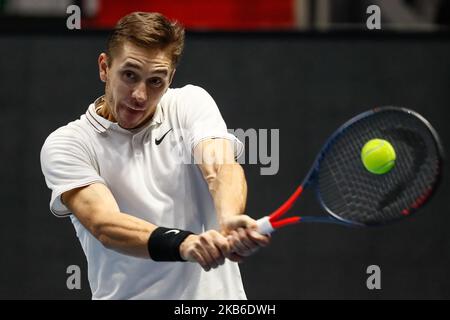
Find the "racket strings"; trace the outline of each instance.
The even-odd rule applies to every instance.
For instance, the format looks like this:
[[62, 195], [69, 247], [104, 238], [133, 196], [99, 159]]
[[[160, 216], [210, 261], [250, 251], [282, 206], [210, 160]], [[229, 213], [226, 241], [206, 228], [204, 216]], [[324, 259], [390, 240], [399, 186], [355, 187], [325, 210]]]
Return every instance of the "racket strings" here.
[[[427, 163], [427, 155], [433, 156], [434, 151], [427, 148], [434, 146], [434, 142], [431, 135], [424, 125], [419, 126], [420, 122], [414, 118], [409, 119], [417, 121], [407, 122], [398, 118], [392, 118], [392, 126], [396, 126], [394, 130], [390, 129], [385, 132], [386, 136], [395, 141], [399, 148], [398, 175], [386, 175], [396, 178], [394, 183], [390, 184], [381, 198], [378, 203], [378, 211], [392, 213], [396, 215], [400, 212], [405, 214], [404, 209], [410, 207], [412, 199], [416, 199], [423, 191], [428, 189], [423, 178], [426, 171], [426, 176], [433, 177], [433, 182], [437, 175], [429, 172], [425, 169], [431, 165]], [[428, 141], [424, 140], [428, 137]], [[383, 210], [385, 208], [389, 209]]]
[[[433, 189], [440, 172], [440, 154], [430, 130], [422, 121], [412, 114], [396, 110], [387, 110], [375, 113], [352, 124], [338, 135], [330, 143], [330, 147], [326, 148], [320, 163], [318, 182], [319, 197], [329, 212], [344, 220], [365, 224], [377, 224], [384, 223], [397, 219], [402, 215], [410, 213], [414, 206], [418, 207], [424, 203]], [[363, 146], [369, 139], [380, 138], [389, 141], [393, 146], [397, 155], [395, 167], [389, 172], [383, 175], [375, 175], [367, 171], [361, 162], [360, 153]]]
[[400, 178], [401, 181], [397, 182], [384, 196], [380, 201], [379, 210], [392, 204], [392, 209], [396, 213], [400, 211], [403, 215], [409, 213], [409, 209], [416, 200], [431, 189], [439, 174], [436, 165], [438, 157], [438, 153], [432, 136], [425, 126], [420, 126], [413, 122], [403, 128], [399, 128], [390, 135], [399, 140], [402, 147], [400, 150], [400, 157], [404, 152], [402, 159], [406, 159], [409, 161], [400, 161], [398, 169], [402, 170]]
[[420, 173], [420, 167], [425, 163], [427, 151], [427, 147], [424, 141], [420, 135], [410, 130], [400, 129], [389, 134], [385, 133], [389, 136], [392, 136], [399, 140], [404, 141], [409, 147], [410, 153], [406, 156], [412, 159], [409, 168], [407, 168], [403, 174], [404, 178], [394, 185], [392, 189], [387, 193], [384, 196], [378, 203], [378, 209], [382, 209], [395, 201], [399, 197], [397, 196], [406, 189], [411, 180], [413, 180], [416, 173]]

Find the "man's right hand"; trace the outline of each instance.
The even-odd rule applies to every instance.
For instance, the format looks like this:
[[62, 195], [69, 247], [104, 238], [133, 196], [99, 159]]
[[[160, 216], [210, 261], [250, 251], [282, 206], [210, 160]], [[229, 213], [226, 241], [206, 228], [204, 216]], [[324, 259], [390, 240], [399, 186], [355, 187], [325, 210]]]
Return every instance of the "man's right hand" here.
[[183, 259], [187, 261], [199, 263], [205, 271], [216, 268], [225, 262], [225, 258], [229, 258], [231, 260], [238, 261], [238, 257], [230, 252], [230, 246], [227, 238], [217, 231], [215, 230], [210, 230], [198, 235], [190, 235], [180, 244], [180, 254]]

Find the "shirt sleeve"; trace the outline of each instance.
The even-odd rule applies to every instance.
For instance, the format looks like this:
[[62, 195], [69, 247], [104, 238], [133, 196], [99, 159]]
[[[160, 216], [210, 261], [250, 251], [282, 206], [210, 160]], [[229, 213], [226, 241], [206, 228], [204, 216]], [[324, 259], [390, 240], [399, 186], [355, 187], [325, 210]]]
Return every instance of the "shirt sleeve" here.
[[235, 159], [239, 158], [243, 151], [243, 144], [232, 134], [228, 132], [227, 127], [215, 102], [208, 92], [197, 86], [189, 85], [183, 88], [183, 93], [181, 96], [181, 109], [183, 129], [186, 141], [188, 145], [190, 152], [203, 140], [215, 138], [221, 138], [229, 140], [232, 144], [234, 152]]
[[100, 176], [89, 154], [88, 149], [77, 132], [66, 127], [57, 130], [50, 135], [45, 142], [41, 150], [40, 158], [41, 162], [41, 167], [47, 186], [52, 191], [50, 203], [50, 210], [57, 216], [69, 216], [70, 210], [61, 202], [61, 195], [65, 192], [80, 187], [89, 185], [96, 182], [105, 183], [104, 179]]

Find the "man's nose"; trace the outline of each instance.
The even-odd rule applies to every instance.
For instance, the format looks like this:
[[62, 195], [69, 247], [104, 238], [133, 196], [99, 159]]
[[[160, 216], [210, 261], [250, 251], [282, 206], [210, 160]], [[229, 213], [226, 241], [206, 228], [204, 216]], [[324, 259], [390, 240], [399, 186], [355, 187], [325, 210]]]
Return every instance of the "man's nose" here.
[[137, 84], [132, 93], [132, 97], [139, 103], [145, 103], [147, 99], [147, 91], [146, 84], [143, 82], [141, 82]]

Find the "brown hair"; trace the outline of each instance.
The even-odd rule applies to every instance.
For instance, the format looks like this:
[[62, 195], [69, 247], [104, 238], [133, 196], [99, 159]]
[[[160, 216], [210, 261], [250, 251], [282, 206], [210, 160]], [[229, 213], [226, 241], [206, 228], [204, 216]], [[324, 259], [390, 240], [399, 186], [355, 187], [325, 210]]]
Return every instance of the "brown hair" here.
[[121, 49], [123, 44], [128, 41], [138, 46], [146, 48], [154, 48], [163, 49], [170, 48], [170, 52], [173, 66], [176, 66], [180, 60], [184, 45], [184, 39], [185, 35], [184, 28], [178, 22], [168, 20], [166, 17], [159, 13], [133, 12], [120, 19], [116, 25], [111, 36], [108, 41], [107, 46], [108, 65], [110, 66], [112, 62], [114, 54], [117, 49]]

